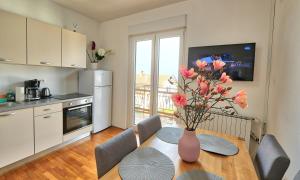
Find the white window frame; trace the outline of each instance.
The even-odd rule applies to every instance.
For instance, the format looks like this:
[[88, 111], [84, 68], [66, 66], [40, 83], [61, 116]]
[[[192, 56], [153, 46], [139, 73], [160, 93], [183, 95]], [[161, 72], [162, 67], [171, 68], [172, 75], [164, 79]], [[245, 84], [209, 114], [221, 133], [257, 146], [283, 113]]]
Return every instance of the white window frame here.
[[150, 110], [150, 116], [157, 112], [157, 106], [155, 106], [157, 99], [158, 93], [157, 95], [158, 82], [159, 48], [159, 39], [177, 36], [181, 37], [180, 38], [180, 44], [179, 65], [185, 64], [184, 58], [185, 50], [184, 52], [185, 38], [184, 40], [185, 34], [185, 29], [181, 28], [179, 29], [173, 30], [154, 33], [141, 35], [129, 36], [129, 75], [128, 84], [129, 82], [128, 91], [128, 118], [127, 127], [131, 127], [134, 126], [134, 106], [135, 102], [134, 98], [135, 88], [135, 74], [136, 76], [135, 68], [136, 42], [146, 40], [152, 40], [152, 47], [151, 68], [151, 72], [152, 76], [151, 81], [151, 89]]

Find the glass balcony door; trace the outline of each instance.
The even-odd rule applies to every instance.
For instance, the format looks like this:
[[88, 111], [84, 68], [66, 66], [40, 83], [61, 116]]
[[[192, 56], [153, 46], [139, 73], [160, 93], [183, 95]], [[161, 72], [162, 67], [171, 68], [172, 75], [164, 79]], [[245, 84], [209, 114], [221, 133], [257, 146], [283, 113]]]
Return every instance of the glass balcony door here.
[[131, 39], [132, 45], [131, 44], [133, 75], [132, 80], [133, 84], [132, 89], [133, 94], [132, 113], [131, 111], [133, 121], [132, 124], [136, 124], [142, 120], [154, 114], [160, 114], [162, 118], [163, 124], [168, 124], [173, 123], [173, 114], [175, 107], [171, 100], [171, 94], [177, 91], [176, 87], [169, 84], [168, 80], [170, 76], [178, 77], [179, 64], [181, 64], [183, 44], [183, 31], [177, 31], [175, 32], [170, 32], [155, 34], [144, 36], [136, 36]]
[[134, 124], [138, 124], [137, 123], [153, 114], [153, 107], [152, 109], [153, 103], [153, 70], [154, 48], [154, 43], [155, 39], [153, 35], [148, 36], [134, 37], [134, 45], [133, 49], [134, 57], [133, 55], [134, 61], [134, 90], [133, 88], [134, 94], [134, 112], [133, 114]]
[[154, 106], [154, 111], [156, 114], [160, 114], [163, 124], [174, 124], [174, 118], [173, 114], [176, 109], [171, 99], [171, 95], [175, 92], [177, 92], [177, 86], [171, 85], [168, 81], [169, 77], [173, 76], [178, 80], [178, 74], [179, 66], [182, 62], [181, 63], [182, 51], [182, 36], [177, 31], [172, 33], [164, 33], [156, 35], [157, 52], [157, 56], [156, 60], [157, 66], [157, 73], [155, 77], [157, 77], [155, 90], [154, 93], [155, 97]]

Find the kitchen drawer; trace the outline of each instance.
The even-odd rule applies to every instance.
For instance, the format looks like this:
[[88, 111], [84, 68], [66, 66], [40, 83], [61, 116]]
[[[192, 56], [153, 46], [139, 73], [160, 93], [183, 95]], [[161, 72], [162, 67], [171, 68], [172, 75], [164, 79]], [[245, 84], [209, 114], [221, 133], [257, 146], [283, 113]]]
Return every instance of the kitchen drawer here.
[[43, 106], [37, 107], [34, 108], [34, 116], [39, 116], [52, 113], [57, 112], [63, 111], [62, 110], [62, 105], [60, 102], [59, 104], [55, 104]]
[[37, 153], [57, 145], [62, 143], [63, 139], [63, 117], [62, 112], [55, 112], [57, 113], [53, 113], [45, 115], [34, 117], [35, 131], [35, 153]]

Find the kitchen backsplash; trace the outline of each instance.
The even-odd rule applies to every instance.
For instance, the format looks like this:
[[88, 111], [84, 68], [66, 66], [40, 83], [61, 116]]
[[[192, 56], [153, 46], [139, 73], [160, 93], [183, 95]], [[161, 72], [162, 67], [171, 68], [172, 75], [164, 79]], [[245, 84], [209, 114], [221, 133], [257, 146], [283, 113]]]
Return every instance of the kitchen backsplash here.
[[62, 94], [69, 93], [78, 92], [78, 69], [65, 68], [51, 67], [31, 66], [4, 64], [0, 64], [0, 94], [6, 92], [10, 89], [15, 90], [15, 87], [20, 86], [24, 86], [24, 80], [37, 79], [44, 80], [44, 82], [41, 82], [41, 88], [46, 87], [50, 88], [52, 94]]

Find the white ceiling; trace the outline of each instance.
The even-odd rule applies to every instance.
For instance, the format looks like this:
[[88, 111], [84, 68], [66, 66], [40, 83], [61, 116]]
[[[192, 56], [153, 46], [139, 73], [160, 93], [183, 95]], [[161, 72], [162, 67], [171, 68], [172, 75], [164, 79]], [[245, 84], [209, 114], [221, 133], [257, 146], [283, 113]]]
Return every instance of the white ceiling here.
[[185, 0], [52, 0], [55, 2], [63, 6], [74, 10], [86, 16], [90, 17], [99, 21], [100, 22], [128, 15], [146, 10], [152, 9]]

